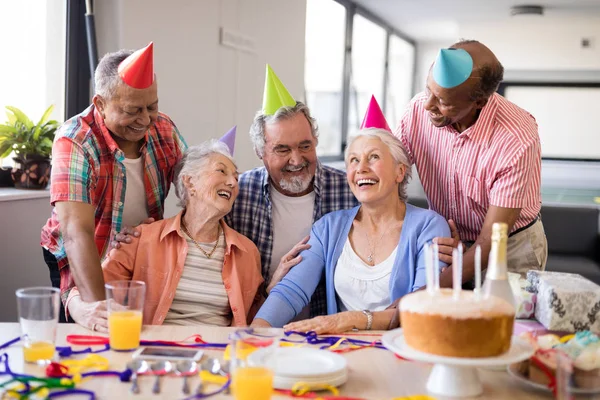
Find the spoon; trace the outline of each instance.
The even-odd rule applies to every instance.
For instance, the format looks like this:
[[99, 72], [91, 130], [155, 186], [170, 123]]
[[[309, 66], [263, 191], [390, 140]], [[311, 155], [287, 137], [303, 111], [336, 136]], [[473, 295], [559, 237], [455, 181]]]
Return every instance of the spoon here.
[[156, 361], [150, 366], [153, 372], [156, 376], [155, 382], [151, 391], [155, 394], [160, 393], [160, 376], [169, 373], [172, 369], [172, 364], [168, 361]]
[[138, 381], [137, 377], [138, 373], [145, 373], [148, 369], [148, 363], [144, 360], [138, 359], [134, 359], [127, 364], [127, 368], [132, 371], [132, 378], [131, 376], [132, 385], [130, 391], [135, 394], [139, 394], [140, 390], [139, 391]]
[[216, 358], [207, 358], [202, 364], [202, 369], [206, 370], [214, 374], [218, 374], [222, 376], [227, 376], [228, 368], [228, 364], [222, 364], [220, 360]]
[[189, 375], [193, 375], [197, 370], [197, 362], [190, 360], [182, 360], [177, 363], [175, 368], [178, 374], [183, 377], [183, 384], [182, 391], [185, 395], [190, 393], [189, 385], [187, 380]]
[[[218, 374], [219, 375], [226, 377], [228, 370], [228, 364], [221, 364], [220, 360], [216, 358], [207, 358], [201, 365], [201, 369], [209, 372], [214, 375]], [[198, 385], [197, 390], [196, 388], [196, 393], [202, 393], [203, 384], [202, 380]], [[230, 393], [229, 387], [224, 391], [225, 395]]]

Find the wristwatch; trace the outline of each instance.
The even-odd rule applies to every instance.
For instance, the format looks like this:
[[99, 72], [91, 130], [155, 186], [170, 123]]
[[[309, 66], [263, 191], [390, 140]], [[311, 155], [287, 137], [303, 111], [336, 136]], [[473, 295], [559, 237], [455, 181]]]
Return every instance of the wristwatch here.
[[371, 311], [367, 310], [362, 310], [362, 312], [367, 318], [367, 324], [365, 330], [371, 330], [372, 326], [373, 319], [373, 315]]

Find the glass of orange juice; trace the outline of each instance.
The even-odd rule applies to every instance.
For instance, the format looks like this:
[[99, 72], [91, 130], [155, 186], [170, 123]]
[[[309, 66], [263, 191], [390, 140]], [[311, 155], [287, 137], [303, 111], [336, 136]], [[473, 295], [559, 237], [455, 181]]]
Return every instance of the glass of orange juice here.
[[125, 351], [133, 350], [139, 347], [146, 286], [144, 282], [140, 281], [133, 281], [123, 280], [109, 282], [105, 284], [107, 304], [109, 335], [109, 343], [112, 350]]
[[24, 361], [28, 363], [47, 364], [51, 362], [54, 357], [55, 351], [55, 343], [59, 312], [60, 293], [59, 289], [50, 287], [33, 287], [29, 288], [23, 288], [16, 291], [19, 318], [22, 336]]
[[279, 342], [284, 333], [281, 329], [273, 328], [247, 328], [236, 330], [231, 336], [230, 361], [230, 370], [232, 374], [232, 392], [236, 400], [267, 400], [271, 398], [273, 391], [273, 371], [263, 366], [252, 366], [248, 364], [247, 359], [250, 354], [259, 349], [267, 348], [271, 351], [279, 347]]

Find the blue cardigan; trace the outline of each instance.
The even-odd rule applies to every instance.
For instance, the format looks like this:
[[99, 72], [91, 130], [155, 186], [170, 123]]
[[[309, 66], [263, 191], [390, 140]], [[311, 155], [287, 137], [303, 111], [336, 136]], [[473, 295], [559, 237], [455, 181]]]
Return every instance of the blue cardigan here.
[[[284, 279], [272, 289], [269, 296], [255, 317], [263, 319], [275, 327], [281, 327], [295, 317], [308, 303], [325, 269], [328, 315], [339, 312], [334, 283], [334, 271], [352, 225], [360, 206], [351, 209], [332, 212], [324, 216], [312, 226], [309, 243], [311, 248], [302, 252], [302, 261], [288, 272]], [[433, 211], [406, 204], [406, 212], [398, 245], [398, 249], [389, 284], [392, 301], [426, 285], [424, 245], [436, 237], [450, 237], [450, 230], [445, 219]], [[440, 269], [446, 264], [440, 263]]]

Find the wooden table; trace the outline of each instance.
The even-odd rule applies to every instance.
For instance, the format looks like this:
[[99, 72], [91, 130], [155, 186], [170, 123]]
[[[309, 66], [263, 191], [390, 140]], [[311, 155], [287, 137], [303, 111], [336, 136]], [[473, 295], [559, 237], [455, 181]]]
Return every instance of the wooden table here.
[[[425, 387], [431, 366], [427, 364], [400, 360], [387, 350], [375, 349], [365, 349], [343, 354], [348, 361], [349, 373], [348, 382], [340, 387], [340, 394], [369, 399], [383, 399], [390, 400], [397, 397], [427, 393]], [[94, 391], [99, 399], [181, 399], [185, 397], [181, 392], [182, 378], [174, 377], [162, 377], [162, 391], [160, 395], [153, 395], [151, 389], [154, 377], [141, 376], [139, 380], [141, 392], [138, 396], [129, 393], [130, 383], [122, 383], [116, 377], [94, 378], [82, 383], [79, 387]], [[480, 375], [484, 388], [484, 394], [476, 399], [492, 400], [499, 399], [506, 400], [552, 399], [550, 395], [524, 387], [510, 377], [506, 372], [498, 371], [480, 370]], [[194, 334], [200, 334], [208, 342], [226, 342], [228, 335], [232, 328], [161, 326], [145, 326], [142, 333], [142, 339], [159, 340], [182, 340]], [[10, 362], [13, 372], [43, 376], [43, 368], [23, 363], [21, 344], [16, 344], [5, 350], [9, 353]], [[67, 346], [65, 339], [67, 334], [93, 334], [88, 330], [75, 324], [59, 324], [57, 339], [57, 346]], [[109, 352], [99, 354], [108, 358], [113, 370], [123, 370], [131, 357], [131, 353]], [[3, 343], [18, 336], [20, 332], [18, 323], [0, 323], [0, 342]], [[222, 357], [222, 351], [206, 351], [207, 355]], [[192, 390], [196, 387], [197, 377], [188, 379]], [[228, 395], [218, 395], [210, 398], [219, 399], [233, 399]], [[273, 399], [290, 399], [285, 396], [273, 396]], [[375, 340], [374, 336], [364, 336], [365, 340]], [[72, 399], [76, 397], [66, 397]]]

